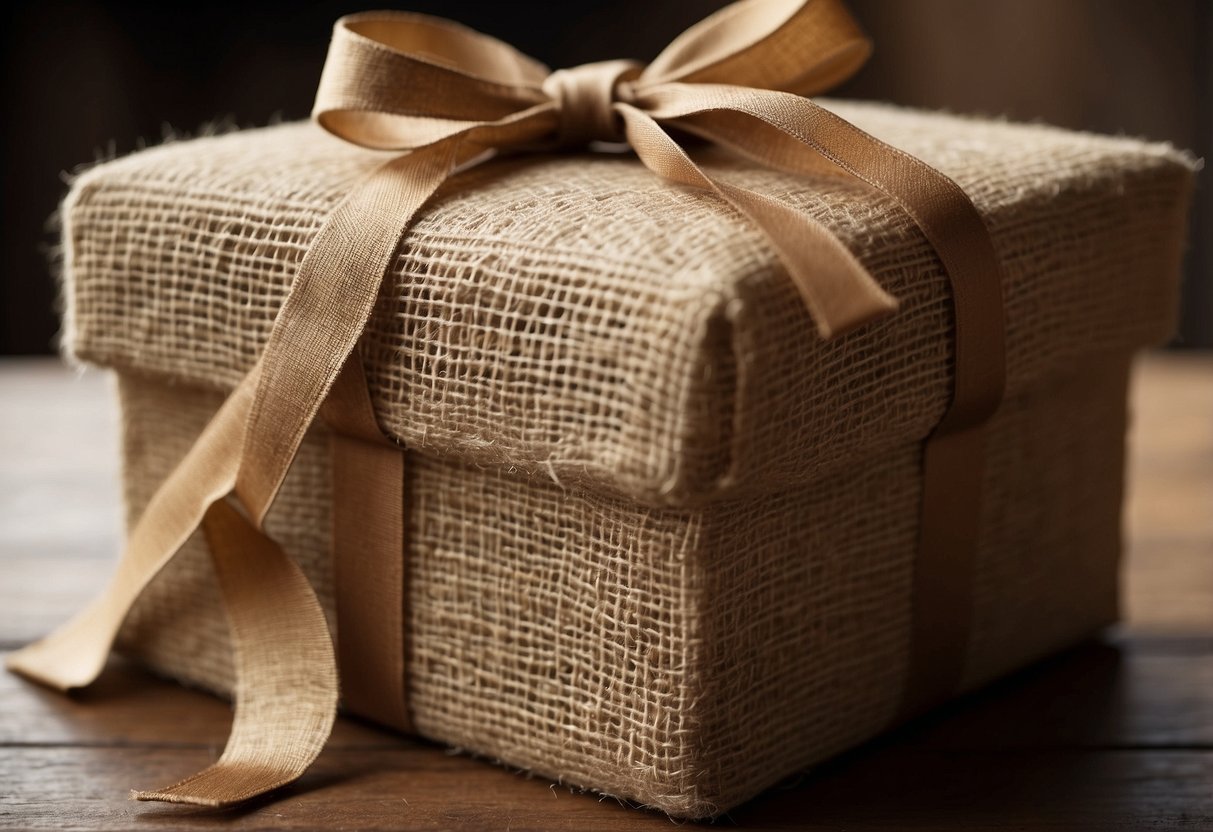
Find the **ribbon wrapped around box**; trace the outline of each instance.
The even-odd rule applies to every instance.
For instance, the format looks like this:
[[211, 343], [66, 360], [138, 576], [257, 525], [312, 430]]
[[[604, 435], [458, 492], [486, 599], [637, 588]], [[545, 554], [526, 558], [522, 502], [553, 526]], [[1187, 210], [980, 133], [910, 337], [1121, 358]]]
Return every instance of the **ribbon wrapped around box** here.
[[214, 805], [236, 803], [298, 778], [323, 747], [340, 699], [351, 712], [556, 778], [689, 817], [715, 816], [784, 777], [942, 701], [1085, 637], [1115, 618], [1126, 377], [1132, 351], [1166, 337], [1172, 323], [1191, 160], [1163, 145], [809, 98], [845, 78], [867, 57], [868, 44], [836, 0], [742, 0], [690, 29], [648, 66], [618, 60], [553, 72], [499, 42], [439, 19], [390, 12], [340, 20], [317, 96], [316, 120], [171, 144], [95, 167], [77, 178], [65, 206], [66, 345], [79, 358], [119, 371], [130, 537], [116, 576], [97, 601], [57, 632], [11, 657], [11, 668], [61, 689], [90, 683], [114, 642], [162, 672], [236, 697], [232, 738], [213, 767], [141, 798]]

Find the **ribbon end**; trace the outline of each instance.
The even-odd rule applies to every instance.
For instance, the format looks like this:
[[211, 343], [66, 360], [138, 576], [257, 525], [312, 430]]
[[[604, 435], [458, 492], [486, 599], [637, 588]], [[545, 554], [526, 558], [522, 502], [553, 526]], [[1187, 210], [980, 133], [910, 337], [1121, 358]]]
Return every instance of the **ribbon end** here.
[[132, 789], [129, 793], [129, 799], [133, 801], [164, 802], [182, 805], [193, 805], [208, 808], [222, 808], [230, 804], [218, 799], [196, 795], [175, 793], [171, 790], [143, 791]]
[[189, 805], [219, 809], [238, 805], [295, 781], [300, 774], [284, 767], [260, 764], [250, 761], [226, 761], [222, 759], [207, 768], [171, 786], [154, 790], [131, 790], [130, 795], [131, 800]]
[[4, 665], [6, 670], [41, 685], [63, 692], [85, 687], [94, 681], [104, 663], [104, 654], [99, 665], [89, 652], [76, 649], [78, 645], [73, 640], [60, 637], [62, 630], [10, 654], [5, 659]]
[[892, 315], [899, 309], [899, 301], [872, 282], [869, 292], [864, 295], [862, 303], [849, 304], [849, 308], [833, 309], [829, 315], [820, 314], [814, 315], [817, 331], [823, 340], [831, 340], [849, 334], [865, 325]]

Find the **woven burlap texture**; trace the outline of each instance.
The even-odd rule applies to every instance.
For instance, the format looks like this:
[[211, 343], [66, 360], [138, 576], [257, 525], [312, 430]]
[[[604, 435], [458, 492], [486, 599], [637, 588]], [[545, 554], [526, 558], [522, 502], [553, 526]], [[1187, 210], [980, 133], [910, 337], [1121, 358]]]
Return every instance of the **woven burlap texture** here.
[[[790, 773], [875, 735], [895, 716], [905, 675], [921, 474], [921, 443], [946, 406], [951, 336], [947, 281], [914, 225], [892, 202], [830, 174], [799, 178], [712, 156], [712, 173], [789, 201], [828, 223], [903, 306], [897, 316], [824, 343], [761, 236], [716, 200], [659, 182], [626, 154], [503, 160], [456, 177], [411, 228], [362, 347], [381, 426], [408, 446], [409, 698], [421, 734], [526, 769], [693, 818], [722, 812]], [[1115, 617], [1126, 366], [1132, 349], [1165, 336], [1171, 327], [1190, 161], [1165, 146], [854, 104], [835, 104], [842, 115], [954, 176], [986, 216], [1007, 271], [1008, 398], [990, 426], [967, 688], [1080, 639]], [[92, 169], [77, 180], [65, 207], [67, 346], [78, 358], [119, 369], [124, 410], [127, 502], [133, 518], [258, 352], [298, 262], [330, 205], [383, 157], [342, 144], [308, 125], [288, 125], [161, 147]], [[205, 552], [196, 538], [152, 585], [124, 630], [124, 647], [168, 675], [224, 692], [233, 684], [226, 631]], [[333, 621], [327, 441], [320, 426], [307, 438], [268, 526], [307, 571]]]
[[[727, 810], [788, 775], [881, 732], [897, 711], [908, 646], [911, 576], [918, 512], [920, 446], [910, 443], [877, 454], [835, 475], [773, 495], [692, 508], [655, 508], [605, 494], [569, 493], [549, 482], [410, 454], [406, 497], [409, 530], [408, 675], [415, 726], [423, 735], [576, 786], [587, 787], [691, 818]], [[970, 687], [1072, 643], [1115, 618], [1125, 361], [1066, 374], [1008, 401], [990, 428], [990, 459], [966, 686]], [[226, 625], [203, 540], [198, 535], [153, 583], [134, 611], [122, 638], [123, 648], [170, 676], [225, 693], [233, 685]], [[219, 395], [128, 375], [122, 379], [127, 501], [132, 520], [217, 407]], [[306, 570], [335, 626], [329, 532], [329, 445], [319, 429], [307, 438], [267, 526]]]
[[[715, 199], [659, 181], [629, 155], [510, 159], [472, 170], [448, 183], [411, 229], [362, 347], [381, 426], [413, 449], [474, 464], [503, 465], [656, 503], [685, 504], [716, 496], [776, 490], [827, 475], [872, 450], [924, 438], [944, 411], [948, 387], [950, 310], [946, 278], [918, 229], [892, 201], [838, 176], [794, 177], [717, 157], [710, 172], [793, 203], [828, 224], [903, 305], [898, 315], [841, 339], [823, 342], [762, 236]], [[296, 124], [168, 145], [101, 166], [79, 177], [66, 204], [67, 349], [82, 359], [220, 389], [232, 387], [256, 357], [307, 245], [333, 203], [385, 156], [339, 142], [312, 125]], [[843, 116], [955, 177], [986, 216], [1005, 267], [1009, 393], [1087, 356], [1158, 340], [1168, 333], [1175, 300], [1174, 276], [1189, 161], [1165, 146], [857, 104], [835, 104]]]

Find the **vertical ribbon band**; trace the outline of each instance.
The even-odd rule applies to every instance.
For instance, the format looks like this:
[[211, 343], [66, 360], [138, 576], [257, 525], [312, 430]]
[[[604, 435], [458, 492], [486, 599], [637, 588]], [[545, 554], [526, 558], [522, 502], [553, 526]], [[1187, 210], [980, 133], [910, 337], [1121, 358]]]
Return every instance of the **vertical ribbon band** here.
[[[915, 579], [913, 642], [903, 712], [910, 713], [952, 688], [963, 666], [972, 565], [980, 510], [981, 426], [1001, 400], [1004, 373], [1001, 268], [981, 215], [957, 185], [933, 168], [875, 139], [807, 99], [846, 78], [864, 61], [871, 48], [839, 0], [740, 0], [686, 31], [646, 67], [612, 60], [554, 74], [506, 44], [438, 18], [398, 13], [360, 14], [338, 21], [313, 111], [320, 125], [350, 142], [397, 153], [339, 202], [321, 227], [302, 261], [261, 357], [154, 497], [131, 534], [117, 573], [101, 597], [53, 635], [9, 657], [10, 668], [61, 689], [89, 684], [99, 672], [126, 613], [144, 587], [200, 525], [211, 542], [237, 654], [237, 714], [227, 748], [216, 765], [167, 789], [138, 793], [141, 798], [214, 805], [236, 803], [297, 778], [318, 754], [332, 725], [337, 699], [337, 663], [314, 592], [261, 526], [301, 442], [321, 406], [342, 437], [335, 441], [339, 599], [345, 612], [338, 626], [349, 703], [389, 725], [408, 725], [404, 694], [403, 462], [378, 434], [360, 366], [351, 357], [408, 226], [437, 189], [458, 166], [496, 151], [547, 149], [594, 139], [624, 139], [655, 175], [729, 203], [766, 235], [823, 337], [832, 338], [894, 311], [897, 304], [826, 226], [772, 198], [708, 176], [666, 131], [686, 130], [772, 168], [794, 171], [818, 169], [822, 160], [892, 198], [912, 217], [938, 255], [952, 287], [954, 317], [954, 387], [947, 413], [925, 445], [921, 548]], [[351, 673], [370, 685], [349, 685]]]
[[377, 426], [360, 357], [355, 353], [345, 365], [321, 412], [331, 430], [332, 492], [332, 548], [337, 619], [337, 664], [343, 684], [343, 704], [354, 712], [401, 731], [413, 732], [408, 706], [406, 619], [407, 585], [405, 479], [404, 450], [386, 438]]

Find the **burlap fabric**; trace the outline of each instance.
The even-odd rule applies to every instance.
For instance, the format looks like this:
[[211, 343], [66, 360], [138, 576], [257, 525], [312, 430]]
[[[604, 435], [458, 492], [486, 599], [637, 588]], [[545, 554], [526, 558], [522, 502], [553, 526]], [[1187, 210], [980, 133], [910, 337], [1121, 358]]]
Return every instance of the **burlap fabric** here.
[[[605, 494], [565, 491], [549, 481], [412, 454], [407, 485], [410, 585], [408, 600], [410, 702], [416, 728], [428, 737], [571, 784], [631, 799], [682, 817], [709, 816], [738, 804], [781, 778], [879, 733], [896, 714], [906, 667], [920, 484], [920, 446], [907, 442], [860, 460], [846, 470], [775, 494], [692, 508], [655, 508]], [[1115, 618], [1126, 360], [1105, 363], [1084, 365], [1010, 399], [991, 424], [986, 498], [966, 684], [968, 688], [1081, 639]], [[149, 587], [130, 619], [121, 646], [171, 676], [224, 693], [233, 685], [227, 625], [201, 535]], [[132, 521], [220, 403], [218, 394], [122, 375], [127, 499]], [[328, 446], [320, 430], [307, 439], [266, 526], [308, 572], [334, 626], [329, 528]]]
[[[540, 164], [530, 156], [473, 170], [451, 181], [411, 228], [363, 347], [381, 427], [410, 447], [446, 458], [544, 473], [559, 483], [602, 487], [643, 500], [675, 503], [805, 483], [868, 451], [927, 436], [947, 404], [950, 320], [947, 281], [922, 234], [892, 201], [837, 176], [798, 178], [738, 162], [706, 166], [729, 180], [779, 197], [825, 222], [903, 306], [894, 318], [824, 343], [761, 234], [704, 194], [663, 184], [630, 157], [560, 156]], [[217, 388], [233, 387], [259, 353], [297, 265], [329, 206], [383, 159], [300, 124], [164, 146], [95, 169], [79, 178], [68, 202], [69, 348], [82, 359]], [[1165, 146], [852, 104], [835, 107], [845, 118], [954, 177], [986, 216], [1006, 269], [1008, 395], [1087, 356], [1161, 340], [1170, 332], [1188, 162]]]
[[[796, 178], [716, 157], [712, 172], [794, 203], [831, 226], [903, 306], [897, 316], [825, 344], [759, 234], [710, 198], [659, 183], [628, 157], [577, 156], [490, 164], [454, 179], [411, 229], [362, 348], [381, 425], [409, 447], [409, 675], [414, 722], [425, 735], [561, 779], [692, 817], [732, 807], [782, 776], [875, 734], [895, 715], [906, 667], [922, 441], [947, 405], [950, 323], [947, 282], [916, 226], [892, 203], [835, 176]], [[970, 687], [1074, 641], [1114, 618], [1127, 355], [1170, 331], [1189, 162], [1164, 146], [840, 103], [844, 117], [955, 177], [986, 216], [1007, 269], [1008, 399], [990, 425], [974, 622], [965, 680]], [[295, 266], [332, 203], [380, 159], [300, 124], [159, 147], [80, 176], [66, 205], [68, 349], [123, 374], [128, 504], [134, 516], [262, 345]], [[225, 623], [198, 540], [151, 587], [125, 630], [125, 647], [166, 673], [225, 692], [231, 683]], [[327, 449], [319, 427], [303, 445], [268, 528], [303, 565], [332, 613]]]

